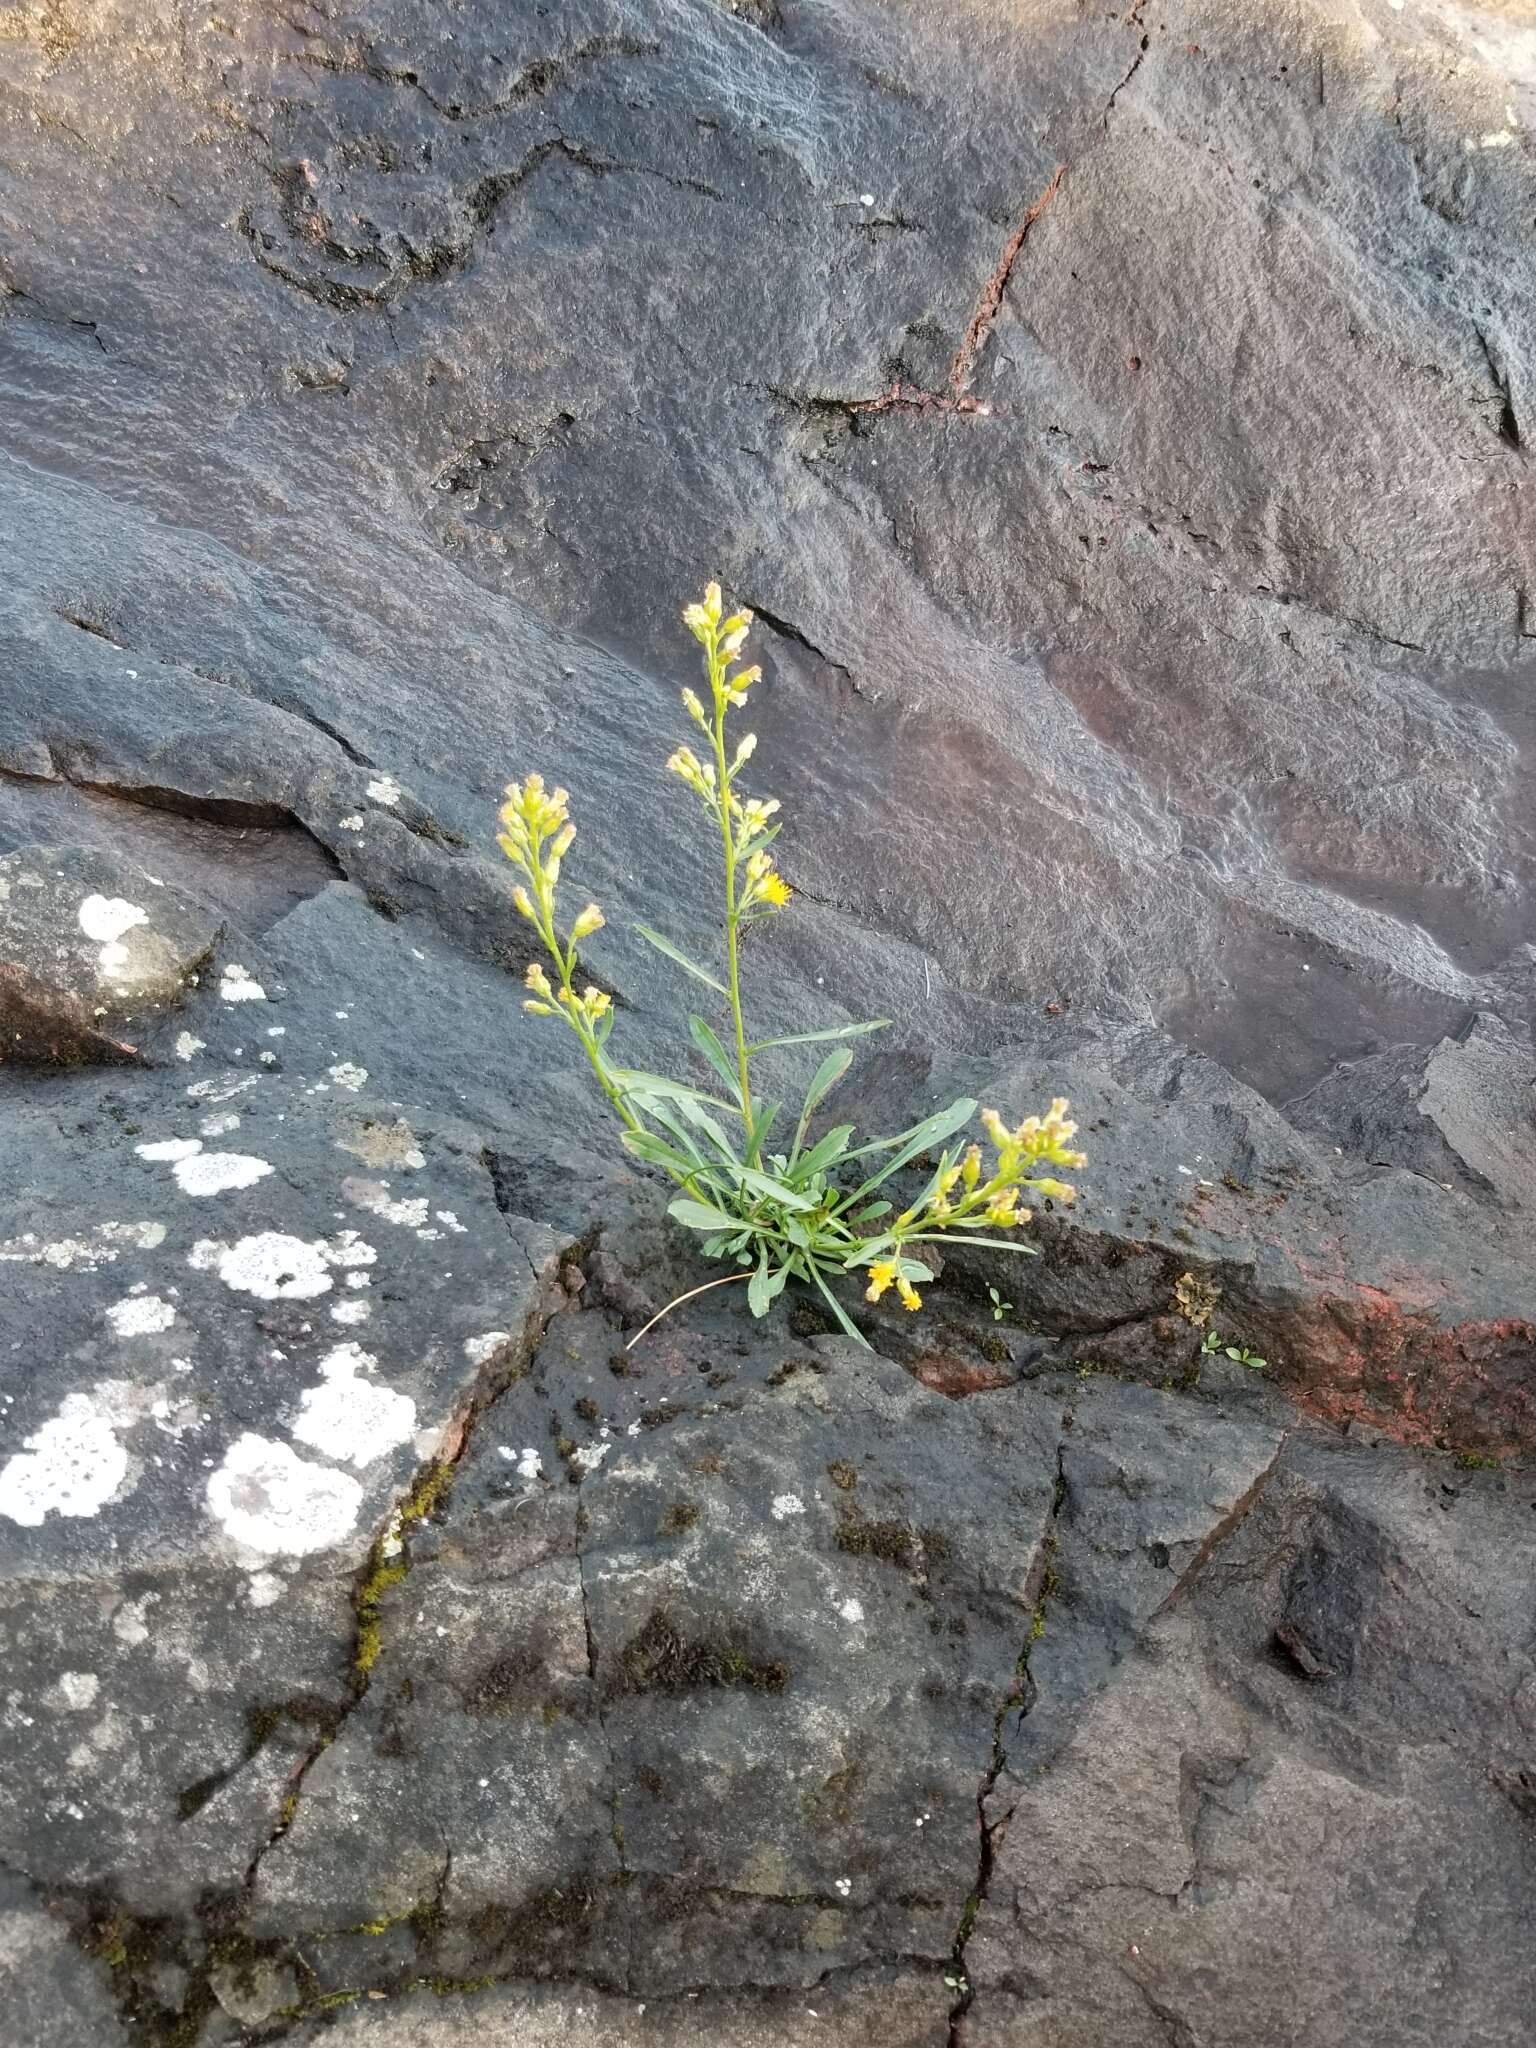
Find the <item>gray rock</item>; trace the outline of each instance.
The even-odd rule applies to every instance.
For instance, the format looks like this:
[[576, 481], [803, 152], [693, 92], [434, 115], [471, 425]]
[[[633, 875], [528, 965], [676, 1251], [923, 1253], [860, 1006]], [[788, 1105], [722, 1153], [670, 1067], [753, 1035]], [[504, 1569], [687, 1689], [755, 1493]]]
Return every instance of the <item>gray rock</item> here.
[[[131, 2028], [139, 2048], [320, 2036], [786, 2042], [980, 2042], [1503, 2042], [1529, 2030], [1529, 1456], [1536, 1434], [1528, 1124], [1536, 891], [1531, 842], [1532, 105], [1514, 10], [1324, 6], [994, 10], [576, 0], [563, 9], [35, 4], [1, 38], [2, 353], [0, 859], [53, 844], [190, 897], [217, 964], [119, 1025], [50, 980], [37, 1045], [81, 1070], [8, 1062], [0, 1182], [0, 1854], [58, 1997], [0, 2035]], [[1043, 1212], [1032, 1262], [956, 1249], [919, 1318], [849, 1300], [878, 1356], [855, 1358], [805, 1299], [755, 1325], [728, 1288], [627, 1339], [706, 1272], [551, 1027], [519, 1011], [528, 944], [491, 831], [502, 784], [534, 767], [574, 792], [570, 883], [607, 912], [587, 963], [614, 998], [619, 1056], [676, 1073], [690, 992], [632, 930], [644, 918], [700, 954], [719, 942], [712, 854], [666, 773], [693, 655], [675, 614], [712, 572], [758, 613], [755, 789], [782, 797], [793, 910], [747, 947], [754, 1032], [890, 1018], [842, 1093], [871, 1136], [967, 1092], [1016, 1114], [1070, 1094], [1092, 1158], [1076, 1213]], [[1216, 1293], [1211, 1326], [1270, 1361], [1263, 1375], [1206, 1357], [1176, 1300], [1184, 1275]], [[765, 1055], [763, 1081], [792, 1101], [816, 1049]]]
[[8, 2040], [34, 2048], [110, 2048], [110, 2044], [127, 2044], [130, 2036], [119, 2024], [104, 1977], [83, 1968], [65, 1919], [46, 1910], [19, 1875], [0, 1873], [0, 2012]]
[[575, 2037], [587, 2048], [689, 2048], [706, 2041], [716, 2048], [856, 2048], [876, 2039], [895, 2048], [945, 2048], [951, 1992], [939, 1981], [914, 1971], [872, 1969], [835, 1977], [811, 1993], [687, 1994], [672, 2001], [634, 2000], [560, 1986], [514, 1988], [380, 2005], [364, 2003], [348, 2011], [335, 2027], [295, 2036], [300, 2042], [323, 2039], [361, 2048], [479, 2048], [490, 2039], [503, 2048], [556, 2048]]
[[145, 1026], [157, 1013], [181, 1003], [222, 935], [222, 922], [208, 906], [102, 850], [76, 846], [29, 847], [0, 861], [0, 1059], [65, 1064], [77, 1061], [131, 1061], [141, 1053]]
[[[997, 1790], [1010, 1796], [991, 1886], [965, 1957], [973, 1998], [959, 2033], [967, 2048], [1020, 2048], [1026, 2043], [1149, 2045], [1177, 2037], [1262, 2043], [1477, 2043], [1518, 2039], [1533, 1978], [1516, 1933], [1530, 1899], [1529, 1779], [1536, 1672], [1531, 1660], [1530, 1481], [1448, 1480], [1389, 1453], [1368, 1455], [1299, 1437], [1253, 1494], [1245, 1514], [1194, 1566], [1044, 1770], [1020, 1746]], [[1070, 1599], [1058, 1625], [1074, 1630]]]
[[1348, 1065], [1287, 1108], [1296, 1124], [1320, 1134], [1337, 1133], [1352, 1152], [1375, 1163], [1400, 1166], [1446, 1185], [1456, 1185], [1515, 1209], [1536, 1207], [1536, 1057], [1529, 1031], [1517, 1032], [1494, 1016], [1479, 1014], [1458, 1033], [1427, 1049], [1403, 1048]]

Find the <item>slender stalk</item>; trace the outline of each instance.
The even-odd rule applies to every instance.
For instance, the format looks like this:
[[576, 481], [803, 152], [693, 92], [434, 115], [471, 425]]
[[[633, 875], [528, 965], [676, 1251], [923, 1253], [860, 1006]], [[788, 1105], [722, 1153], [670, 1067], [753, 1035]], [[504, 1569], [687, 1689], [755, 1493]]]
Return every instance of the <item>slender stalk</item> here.
[[657, 1323], [685, 1302], [707, 1291], [742, 1280], [749, 1280], [752, 1276], [750, 1272], [732, 1274], [703, 1284], [676, 1297], [648, 1321], [625, 1346], [626, 1351], [632, 1350]]
[[742, 1113], [749, 1133], [754, 1121], [749, 1075], [749, 1060], [739, 984], [739, 936], [736, 881], [736, 854], [724, 726], [727, 707], [723, 684], [724, 665], [715, 647], [710, 647], [709, 664], [714, 712], [712, 731], [725, 869], [726, 933], [729, 996], [733, 1022]]

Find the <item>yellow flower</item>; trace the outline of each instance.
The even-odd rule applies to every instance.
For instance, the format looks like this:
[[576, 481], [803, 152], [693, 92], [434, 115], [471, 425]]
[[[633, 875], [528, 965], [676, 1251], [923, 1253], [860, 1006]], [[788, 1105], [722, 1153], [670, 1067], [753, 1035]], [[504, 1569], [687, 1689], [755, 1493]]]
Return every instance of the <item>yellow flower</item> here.
[[891, 1285], [897, 1283], [898, 1266], [896, 1261], [877, 1261], [870, 1265], [870, 1283], [865, 1292], [865, 1299], [873, 1303], [878, 1301]]
[[758, 899], [775, 908], [782, 908], [790, 899], [791, 891], [789, 886], [777, 872], [772, 872], [759, 884]]
[[571, 935], [572, 941], [581, 941], [604, 926], [605, 920], [600, 908], [594, 903], [589, 903], [580, 913], [573, 924]]
[[719, 623], [723, 609], [721, 588], [718, 581], [712, 581], [707, 584], [702, 607], [705, 615], [712, 626]]
[[610, 996], [593, 986], [588, 986], [583, 995], [582, 1002], [589, 1018], [595, 1021], [603, 1016], [612, 1006]]
[[536, 921], [537, 913], [526, 889], [522, 884], [518, 884], [513, 893], [513, 901], [519, 912], [527, 918]]
[[1075, 1200], [1076, 1191], [1073, 1186], [1052, 1178], [1032, 1178], [1028, 1184], [1044, 1197], [1057, 1200], [1066, 1205], [1071, 1205]]
[[1016, 1188], [1007, 1188], [995, 1194], [984, 1212], [984, 1220], [989, 1224], [1011, 1228], [1018, 1220], [1018, 1193]]
[[725, 635], [738, 631], [745, 632], [753, 622], [755, 616], [750, 609], [743, 607], [726, 619], [722, 630]]
[[546, 972], [542, 965], [536, 962], [528, 967], [525, 976], [525, 986], [546, 998], [552, 997], [553, 992]]
[[965, 1187], [969, 1191], [975, 1188], [979, 1179], [981, 1155], [980, 1147], [973, 1143], [967, 1150], [963, 1164], [962, 1175]]
[[554, 1013], [550, 1005], [544, 1002], [532, 999], [526, 999], [521, 1007], [527, 1012], [539, 1015], [550, 1015]]
[[757, 746], [757, 735], [749, 732], [738, 744], [732, 766], [732, 774], [736, 773], [750, 758]]
[[898, 1274], [896, 1284], [900, 1298], [905, 1309], [915, 1311], [921, 1308], [921, 1298], [911, 1283], [904, 1275]]
[[681, 699], [690, 716], [701, 729], [707, 728], [707, 715], [699, 698], [691, 688], [684, 688], [681, 692]]

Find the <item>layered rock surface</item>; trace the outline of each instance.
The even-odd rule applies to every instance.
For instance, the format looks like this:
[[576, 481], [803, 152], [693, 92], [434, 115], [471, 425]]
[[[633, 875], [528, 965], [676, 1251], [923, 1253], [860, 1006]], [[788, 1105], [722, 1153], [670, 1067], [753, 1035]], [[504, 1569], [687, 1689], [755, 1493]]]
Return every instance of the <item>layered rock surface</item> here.
[[[0, 19], [0, 1024], [0, 1727], [0, 2035], [24, 2048], [593, 2043], [1049, 2048], [1514, 2042], [1528, 2026], [1536, 1731], [1529, 1454], [1536, 1433], [1531, 388], [1536, 69], [1519, 4], [1191, 0], [1157, 9], [584, 0], [562, 7], [23, 2]], [[1077, 1211], [1042, 1217], [1037, 1261], [956, 1252], [919, 1318], [859, 1310], [872, 1355], [790, 1300], [764, 1325], [710, 1295], [625, 1350], [639, 1324], [704, 1273], [621, 1158], [562, 1047], [516, 1009], [527, 944], [490, 831], [499, 785], [532, 767], [569, 786], [582, 832], [569, 866], [609, 915], [591, 954], [635, 1066], [675, 1068], [684, 992], [630, 929], [643, 916], [703, 952], [715, 926], [710, 863], [659, 768], [679, 733], [677, 608], [713, 572], [760, 616], [759, 785], [784, 799], [794, 911], [752, 944], [748, 979], [765, 1035], [878, 1013], [894, 1021], [844, 1085], [845, 1115], [895, 1127], [965, 1091], [1016, 1113], [1069, 1093], [1091, 1154]], [[1202, 1327], [1269, 1365], [1201, 1355]]]

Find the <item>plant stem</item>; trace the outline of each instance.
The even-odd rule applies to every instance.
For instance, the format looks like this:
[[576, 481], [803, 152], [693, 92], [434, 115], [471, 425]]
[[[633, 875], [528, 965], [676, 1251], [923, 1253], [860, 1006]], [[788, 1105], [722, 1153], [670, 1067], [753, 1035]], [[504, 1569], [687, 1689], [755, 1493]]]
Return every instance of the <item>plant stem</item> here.
[[714, 710], [713, 735], [725, 871], [726, 931], [729, 994], [734, 1030], [742, 1113], [749, 1133], [754, 1121], [749, 1075], [749, 1059], [739, 985], [739, 938], [736, 893], [736, 854], [730, 796], [730, 770], [727, 762], [724, 725], [727, 707], [724, 689], [724, 664], [712, 646], [709, 659]]
[[633, 1349], [656, 1323], [687, 1301], [706, 1291], [742, 1280], [749, 1280], [752, 1276], [750, 1272], [732, 1274], [703, 1284], [676, 1297], [648, 1321], [625, 1346], [626, 1351]]

